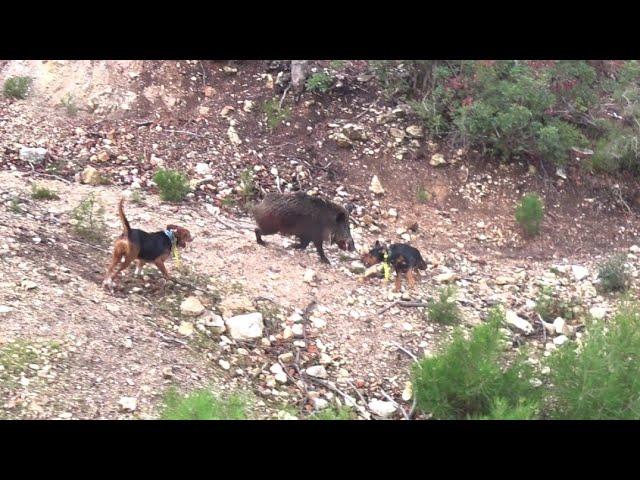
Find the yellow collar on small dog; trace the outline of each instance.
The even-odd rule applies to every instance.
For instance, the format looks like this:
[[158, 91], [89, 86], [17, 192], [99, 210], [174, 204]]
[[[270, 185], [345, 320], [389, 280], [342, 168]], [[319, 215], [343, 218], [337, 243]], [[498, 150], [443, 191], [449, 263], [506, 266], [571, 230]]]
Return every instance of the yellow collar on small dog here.
[[384, 277], [387, 282], [391, 277], [391, 266], [389, 260], [389, 255], [387, 251], [386, 252], [385, 250], [384, 255], [383, 267]]

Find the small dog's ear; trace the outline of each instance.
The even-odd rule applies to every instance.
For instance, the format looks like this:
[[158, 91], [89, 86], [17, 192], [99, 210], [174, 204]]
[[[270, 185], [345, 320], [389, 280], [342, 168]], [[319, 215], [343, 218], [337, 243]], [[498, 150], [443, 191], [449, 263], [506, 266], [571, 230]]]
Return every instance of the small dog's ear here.
[[166, 229], [169, 230], [177, 231], [179, 227], [173, 224], [170, 224], [166, 226]]

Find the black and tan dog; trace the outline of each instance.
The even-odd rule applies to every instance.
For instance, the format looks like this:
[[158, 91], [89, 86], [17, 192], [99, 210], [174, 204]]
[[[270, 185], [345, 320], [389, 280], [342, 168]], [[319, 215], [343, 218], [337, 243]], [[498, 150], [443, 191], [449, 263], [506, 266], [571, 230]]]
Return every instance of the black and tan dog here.
[[115, 241], [112, 260], [102, 286], [114, 288], [114, 277], [128, 267], [134, 260], [137, 262], [135, 274], [140, 274], [145, 263], [154, 263], [166, 280], [170, 278], [164, 263], [169, 257], [174, 246], [184, 248], [193, 238], [187, 229], [171, 224], [167, 225], [166, 230], [150, 233], [137, 229], [132, 229], [124, 213], [123, 207], [124, 199], [120, 199], [118, 211], [125, 232]]
[[364, 264], [369, 267], [378, 263], [385, 262], [394, 269], [396, 274], [395, 287], [396, 292], [400, 291], [401, 285], [401, 274], [404, 274], [411, 289], [415, 286], [415, 269], [425, 270], [427, 266], [420, 253], [416, 248], [406, 244], [391, 244], [388, 248], [376, 240], [375, 246], [369, 252], [364, 254], [361, 258]]

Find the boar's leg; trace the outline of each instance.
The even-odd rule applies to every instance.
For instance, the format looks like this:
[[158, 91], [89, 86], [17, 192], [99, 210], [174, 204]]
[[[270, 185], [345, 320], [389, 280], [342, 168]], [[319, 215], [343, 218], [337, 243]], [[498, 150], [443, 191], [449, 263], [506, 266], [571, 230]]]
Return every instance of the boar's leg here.
[[302, 250], [306, 249], [309, 244], [311, 240], [311, 239], [303, 235], [304, 236], [299, 236], [300, 243], [293, 245], [293, 248]]
[[261, 235], [263, 234], [262, 230], [260, 228], [256, 228], [254, 231], [256, 236], [257, 242], [259, 244], [264, 246], [266, 244], [262, 239]]
[[322, 239], [318, 240], [313, 240], [313, 243], [317, 250], [320, 257], [322, 263], [330, 264], [330, 262], [326, 256], [325, 256], [323, 248], [323, 243]]

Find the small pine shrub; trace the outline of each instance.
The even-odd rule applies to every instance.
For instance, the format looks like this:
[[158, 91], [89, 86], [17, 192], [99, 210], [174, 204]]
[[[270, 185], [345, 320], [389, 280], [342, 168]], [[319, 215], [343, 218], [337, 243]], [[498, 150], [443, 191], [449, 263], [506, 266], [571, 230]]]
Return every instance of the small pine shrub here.
[[345, 65], [345, 61], [343, 60], [331, 60], [329, 64], [329, 68], [333, 70], [339, 70], [343, 69]]
[[206, 389], [198, 390], [186, 395], [180, 395], [173, 387], [165, 394], [161, 418], [165, 420], [244, 420], [248, 418], [247, 411], [247, 402], [240, 395], [233, 395], [226, 399], [217, 398], [213, 393]]
[[545, 321], [552, 322], [555, 318], [560, 317], [566, 320], [572, 320], [575, 316], [575, 309], [580, 306], [574, 301], [566, 301], [558, 297], [558, 296], [552, 287], [545, 286], [542, 289], [536, 300], [536, 305], [534, 309]]
[[9, 210], [13, 213], [18, 214], [23, 213], [23, 210], [20, 204], [21, 200], [18, 198], [13, 197], [10, 201], [9, 206]]
[[306, 88], [308, 91], [315, 92], [326, 93], [331, 87], [333, 83], [333, 79], [327, 73], [323, 72], [318, 72], [313, 74], [307, 79], [306, 84]]
[[253, 173], [250, 169], [246, 169], [241, 172], [240, 177], [241, 196], [247, 201], [254, 197], [257, 192], [254, 183], [254, 177]]
[[139, 190], [135, 190], [131, 192], [130, 201], [135, 204], [139, 205], [143, 204], [145, 200], [142, 194]]
[[640, 311], [637, 305], [625, 304], [609, 322], [591, 320], [587, 324], [587, 330], [581, 341], [582, 345], [577, 349], [575, 342], [567, 342], [555, 351], [549, 359], [550, 373], [549, 401], [546, 409], [552, 418], [559, 419], [585, 420], [589, 419], [607, 420], [640, 419]]
[[420, 203], [426, 203], [428, 202], [430, 197], [429, 194], [425, 188], [421, 186], [422, 187], [419, 187], [416, 194], [417, 200]]
[[525, 398], [531, 402], [536, 401], [539, 392], [529, 383], [533, 373], [531, 365], [526, 362], [522, 354], [514, 359], [508, 367], [503, 370], [501, 363], [506, 345], [500, 326], [504, 319], [504, 314], [499, 310], [493, 310], [487, 322], [472, 331], [469, 339], [465, 339], [461, 329], [457, 329], [451, 342], [442, 353], [422, 360], [413, 366], [412, 374], [413, 388], [418, 407], [421, 411], [432, 414], [435, 419], [463, 419], [473, 416], [489, 415], [495, 398], [500, 398], [511, 408], [516, 407]]
[[72, 212], [73, 228], [76, 234], [84, 238], [97, 243], [104, 243], [106, 240], [106, 225], [104, 219], [104, 209], [100, 203], [96, 200], [93, 194], [88, 194]]
[[45, 187], [34, 184], [32, 187], [32, 195], [31, 193], [32, 198], [39, 200], [45, 200], [60, 199], [56, 192]]
[[67, 113], [70, 117], [74, 117], [77, 113], [79, 109], [76, 104], [72, 94], [68, 93], [60, 100], [61, 107], [64, 107]]
[[267, 129], [272, 132], [278, 126], [289, 118], [291, 112], [289, 107], [280, 107], [278, 98], [273, 98], [263, 103], [262, 109], [266, 117]]
[[599, 270], [598, 277], [600, 281], [600, 289], [605, 292], [626, 291], [629, 286], [629, 275], [626, 263], [626, 256], [623, 254], [618, 254], [611, 257], [599, 265]]
[[5, 80], [3, 90], [4, 95], [9, 98], [18, 99], [22, 99], [26, 98], [28, 91], [32, 81], [31, 77], [19, 76], [15, 76], [9, 78]]
[[455, 289], [450, 286], [440, 289], [438, 300], [431, 299], [428, 303], [427, 309], [428, 319], [441, 324], [450, 325], [460, 322], [460, 312], [455, 300]]
[[309, 416], [309, 420], [356, 420], [357, 416], [355, 412], [349, 407], [344, 406], [338, 409], [336, 408], [326, 408], [315, 413]]
[[523, 229], [528, 236], [538, 235], [540, 229], [540, 225], [543, 217], [543, 202], [537, 194], [526, 194], [521, 200], [520, 204], [517, 206], [515, 216], [517, 222]]
[[532, 420], [537, 418], [538, 414], [538, 405], [536, 402], [532, 402], [522, 399], [514, 406], [510, 405], [509, 402], [504, 399], [498, 397], [493, 400], [488, 414], [470, 418], [473, 420]]
[[182, 201], [190, 191], [190, 189], [187, 177], [178, 171], [159, 169], [153, 179], [160, 191], [160, 196], [163, 201]]

